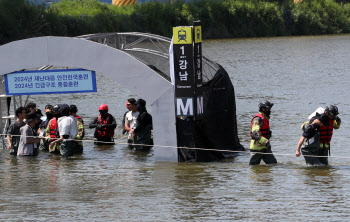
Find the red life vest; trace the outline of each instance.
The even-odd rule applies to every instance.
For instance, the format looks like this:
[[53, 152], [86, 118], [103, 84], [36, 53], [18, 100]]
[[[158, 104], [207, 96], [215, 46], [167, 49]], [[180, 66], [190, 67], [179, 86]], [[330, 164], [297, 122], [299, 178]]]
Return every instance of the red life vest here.
[[[103, 138], [110, 138], [114, 136], [114, 128], [109, 128], [105, 127], [100, 130], [101, 129], [96, 128], [97, 133], [97, 137], [98, 139]], [[111, 114], [108, 114], [106, 118], [103, 121], [101, 115], [98, 116], [98, 119], [97, 124], [101, 124], [102, 125], [106, 124], [110, 124], [112, 120], [112, 118]]]
[[[52, 138], [56, 138], [57, 139], [58, 137], [57, 132], [57, 128], [58, 126], [57, 121], [55, 117], [54, 116], [51, 120], [50, 129], [50, 137]], [[56, 139], [52, 139], [54, 140]]]
[[320, 143], [327, 143], [329, 144], [331, 140], [333, 132], [333, 126], [334, 122], [333, 120], [329, 120], [329, 126], [324, 126], [324, 124], [321, 128], [320, 126]]
[[[260, 129], [260, 131], [263, 137], [267, 138], [267, 136], [269, 128], [269, 120], [267, 120], [264, 116], [259, 113], [255, 115], [251, 120], [251, 129], [252, 127], [252, 122], [254, 118], [259, 117], [263, 120], [263, 125]], [[251, 133], [251, 137], [253, 140], [252, 135], [252, 131]]]

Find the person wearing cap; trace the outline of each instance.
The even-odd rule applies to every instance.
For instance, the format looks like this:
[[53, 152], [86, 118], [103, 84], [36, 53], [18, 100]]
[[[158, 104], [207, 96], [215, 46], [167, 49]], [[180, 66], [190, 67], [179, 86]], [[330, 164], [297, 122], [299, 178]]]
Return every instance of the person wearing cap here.
[[27, 119], [27, 115], [26, 110], [28, 110], [24, 107], [20, 107], [16, 109], [15, 115], [17, 116], [17, 120], [11, 123], [7, 131], [7, 140], [9, 145], [8, 146], [9, 151], [10, 149], [10, 154], [13, 155], [17, 155], [18, 146], [19, 146], [21, 131], [20, 133], [20, 128], [24, 126], [25, 124], [24, 119]]
[[127, 107], [130, 111], [126, 114], [125, 119], [125, 124], [124, 122], [126, 132], [128, 132], [128, 140], [127, 140], [129, 148], [133, 148], [133, 145], [130, 145], [134, 143], [134, 135], [133, 130], [136, 125], [136, 120], [139, 114], [138, 110], [137, 112], [136, 100], [135, 99], [133, 100], [128, 101], [130, 105]]
[[[47, 141], [49, 144], [53, 141], [57, 140], [59, 138], [58, 125], [57, 121], [60, 116], [61, 118], [60, 109], [60, 104], [57, 104], [53, 106], [52, 111], [53, 116], [47, 125], [45, 137]], [[49, 152], [52, 153], [60, 153], [60, 143], [55, 143], [53, 146], [49, 147]]]
[[328, 127], [330, 118], [329, 120], [328, 114], [324, 113], [320, 114], [317, 113], [316, 116], [312, 117], [309, 122], [305, 123], [303, 127], [303, 131], [304, 131], [298, 143], [298, 145], [296, 151], [296, 156], [299, 157], [302, 153], [304, 157], [307, 164], [310, 165], [325, 165], [325, 163], [320, 161], [319, 155], [320, 147], [320, 128], [324, 126]]
[[75, 141], [75, 152], [73, 153], [82, 153], [83, 151], [83, 144], [82, 140], [83, 140], [85, 134], [84, 127], [84, 123], [83, 119], [79, 116], [77, 115], [78, 109], [76, 105], [70, 105], [69, 110], [70, 115], [72, 115], [76, 120], [77, 121], [78, 133], [75, 139], [80, 141]]
[[104, 142], [111, 143], [109, 142], [114, 142], [114, 131], [117, 125], [115, 119], [112, 115], [108, 113], [109, 107], [105, 104], [101, 104], [99, 107], [99, 111], [100, 115], [93, 120], [89, 125], [89, 128], [95, 128], [94, 138], [98, 139], [97, 140], [96, 144], [107, 144]]
[[[151, 132], [153, 127], [152, 122], [152, 116], [147, 112], [146, 108], [146, 104], [145, 100], [141, 99], [138, 99], [136, 103], [137, 109], [137, 110], [140, 114], [137, 117], [135, 126], [131, 131], [134, 135], [134, 146], [135, 150], [136, 150], [148, 151], [152, 146], [150, 145], [153, 145], [153, 141], [151, 137]], [[142, 145], [137, 145], [137, 144], [141, 144]]]
[[259, 113], [254, 116], [251, 121], [251, 138], [250, 149], [252, 156], [250, 160], [250, 165], [256, 165], [260, 163], [262, 159], [266, 164], [276, 164], [277, 160], [272, 153], [270, 144], [271, 132], [269, 125], [269, 121], [270, 117], [271, 109], [274, 104], [266, 100], [263, 101], [258, 104], [259, 109]]
[[19, 144], [18, 149], [17, 156], [22, 156], [37, 155], [38, 146], [37, 145], [40, 141], [40, 139], [34, 136], [34, 129], [35, 125], [39, 122], [40, 118], [33, 110], [32, 112], [28, 113], [27, 116], [27, 120], [26, 125], [20, 128], [21, 135]]
[[69, 106], [66, 104], [61, 104], [59, 110], [61, 116], [57, 121], [58, 126], [58, 130], [60, 137], [56, 140], [51, 142], [49, 146], [50, 147], [54, 146], [56, 144], [61, 143], [60, 148], [60, 154], [65, 157], [69, 157], [73, 155], [75, 150], [75, 141], [72, 140], [76, 138], [76, 137], [78, 133], [77, 121], [76, 120], [72, 115], [69, 115]]

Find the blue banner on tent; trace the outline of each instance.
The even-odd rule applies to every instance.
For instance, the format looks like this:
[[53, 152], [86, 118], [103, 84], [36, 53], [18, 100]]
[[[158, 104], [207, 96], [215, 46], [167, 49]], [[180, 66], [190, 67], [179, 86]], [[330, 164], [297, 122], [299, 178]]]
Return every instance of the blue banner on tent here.
[[97, 91], [96, 84], [96, 79], [95, 72], [93, 71], [81, 69], [63, 69], [59, 70], [46, 70], [24, 71], [20, 71], [7, 74], [5, 75], [6, 95], [22, 95], [45, 94], [77, 93], [95, 92]]

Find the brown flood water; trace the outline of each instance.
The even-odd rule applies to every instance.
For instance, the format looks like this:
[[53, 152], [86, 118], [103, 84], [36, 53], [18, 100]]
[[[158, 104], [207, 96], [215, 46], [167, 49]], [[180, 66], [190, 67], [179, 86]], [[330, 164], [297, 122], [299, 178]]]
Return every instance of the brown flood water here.
[[[0, 221], [212, 221], [216, 220], [227, 221], [235, 220], [244, 221], [348, 221], [350, 210], [350, 149], [348, 149], [350, 113], [348, 93], [350, 80], [350, 34], [330, 36], [296, 37], [216, 40], [204, 41], [204, 54], [211, 59], [220, 63], [228, 72], [235, 87], [239, 137], [244, 148], [249, 146], [250, 119], [257, 111], [257, 105], [261, 99], [267, 99], [274, 103], [270, 122], [273, 135], [271, 144], [279, 164], [273, 166], [263, 164], [258, 166], [248, 166], [250, 156], [247, 152], [229, 161], [206, 163], [179, 163], [155, 162], [152, 150], [146, 153], [140, 153], [127, 149], [124, 145], [104, 146], [96, 146], [89, 142], [84, 142], [84, 153], [69, 160], [43, 152], [36, 157], [11, 157], [6, 150], [0, 150]], [[306, 166], [303, 157], [296, 158], [294, 154], [297, 143], [301, 134], [300, 125], [317, 107], [336, 104], [339, 109], [343, 124], [340, 129], [334, 132], [330, 162], [330, 166], [322, 167]], [[46, 104], [66, 103], [78, 105], [79, 113], [87, 125], [97, 114], [97, 109], [100, 104], [107, 103], [118, 122], [117, 135], [117, 142], [125, 142], [126, 138], [121, 133], [120, 123], [125, 109], [125, 99], [134, 95], [123, 86], [118, 85], [101, 75], [97, 75], [98, 93], [79, 94], [32, 96], [31, 100], [35, 101], [42, 110]], [[86, 129], [86, 139], [92, 139], [93, 130]]]

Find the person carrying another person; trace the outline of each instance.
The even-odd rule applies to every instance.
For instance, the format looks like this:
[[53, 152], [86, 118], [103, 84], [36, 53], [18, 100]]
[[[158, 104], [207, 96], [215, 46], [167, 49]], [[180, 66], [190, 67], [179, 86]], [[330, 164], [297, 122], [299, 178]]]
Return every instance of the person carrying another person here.
[[139, 114], [139, 113], [137, 110], [136, 102], [134, 98], [133, 100], [128, 101], [129, 103], [130, 104], [128, 109], [131, 110], [126, 114], [125, 119], [125, 129], [128, 133], [128, 140], [127, 140], [129, 148], [133, 148], [134, 139], [134, 135], [132, 130], [136, 125], [136, 120]]
[[83, 151], [83, 142], [80, 140], [83, 140], [85, 134], [84, 127], [84, 123], [83, 119], [79, 116], [77, 115], [78, 109], [76, 105], [70, 105], [69, 110], [70, 115], [72, 115], [76, 120], [77, 121], [78, 133], [75, 139], [81, 141], [75, 141], [75, 153], [82, 153]]
[[40, 138], [37, 138], [34, 134], [34, 126], [40, 121], [40, 117], [34, 112], [33, 111], [27, 114], [27, 118], [26, 125], [20, 128], [21, 136], [20, 135], [20, 140], [18, 148], [17, 156], [30, 156], [37, 155], [38, 153], [38, 145], [36, 145], [40, 142]]
[[10, 149], [10, 154], [13, 155], [17, 155], [18, 146], [19, 146], [21, 132], [20, 134], [20, 128], [24, 126], [25, 124], [24, 119], [28, 119], [27, 118], [26, 108], [22, 107], [20, 107], [16, 109], [15, 115], [16, 115], [18, 119], [13, 122], [12, 122], [7, 131], [7, 140], [9, 145], [8, 146], [9, 151]]
[[[339, 129], [341, 124], [341, 120], [338, 116], [339, 112], [337, 106], [333, 105], [328, 105], [325, 109], [321, 108], [317, 109], [314, 113], [310, 115], [310, 119], [318, 117], [320, 114], [316, 112], [322, 112], [327, 115], [328, 119], [328, 125], [324, 124], [320, 127], [319, 131], [320, 135], [320, 140], [319, 142], [320, 146], [318, 151], [317, 156], [325, 156], [323, 157], [318, 157], [318, 159], [322, 165], [328, 165], [328, 155], [330, 155], [330, 144], [332, 137], [333, 133], [333, 129]], [[310, 121], [306, 121], [308, 122], [303, 123], [301, 128], [304, 132], [305, 130], [305, 126], [310, 123]], [[318, 161], [317, 164], [319, 164]]]
[[122, 129], [123, 127], [122, 133], [123, 135], [126, 134], [127, 131], [125, 129], [125, 124], [126, 114], [131, 111], [131, 105], [136, 103], [136, 100], [133, 98], [129, 98], [126, 103], [126, 108], [129, 110], [125, 112], [123, 116], [122, 125]]
[[[53, 116], [51, 120], [49, 121], [47, 125], [45, 137], [46, 137], [47, 141], [49, 144], [53, 141], [57, 140], [59, 137], [59, 133], [57, 128], [58, 126], [57, 119], [62, 116], [61, 115], [59, 109], [60, 111], [60, 106], [61, 105], [57, 104], [53, 106], [52, 111]], [[60, 145], [59, 143], [55, 143], [53, 146], [49, 146], [49, 152], [52, 153], [60, 153]]]
[[137, 109], [139, 113], [139, 114], [136, 120], [136, 124], [134, 128], [130, 130], [133, 135], [134, 133], [134, 148], [137, 150], [147, 151], [152, 148], [153, 142], [152, 138], [151, 137], [151, 132], [153, 128], [152, 121], [152, 116], [147, 112], [146, 108], [146, 104], [145, 100], [141, 99], [138, 99], [136, 103]]
[[108, 106], [105, 104], [103, 104], [99, 106], [99, 110], [100, 114], [89, 124], [89, 128], [95, 128], [94, 138], [98, 139], [97, 140], [96, 144], [113, 143], [114, 145], [114, 140], [113, 135], [114, 137], [114, 131], [117, 125], [115, 119], [112, 115], [108, 113]]
[[72, 140], [77, 136], [78, 132], [78, 128], [76, 119], [71, 115], [69, 115], [69, 111], [70, 109], [68, 105], [66, 104], [61, 104], [59, 110], [61, 116], [57, 121], [58, 126], [58, 130], [60, 137], [56, 140], [51, 142], [49, 146], [50, 147], [54, 146], [56, 144], [61, 143], [60, 146], [60, 154], [65, 157], [69, 157], [73, 155], [75, 151], [75, 141]]
[[277, 160], [272, 153], [270, 144], [271, 132], [269, 125], [269, 121], [270, 117], [271, 109], [274, 104], [266, 100], [260, 102], [258, 108], [259, 106], [259, 113], [254, 116], [251, 121], [251, 137], [250, 150], [252, 154], [250, 161], [250, 165], [256, 165], [260, 163], [262, 159], [266, 164], [276, 164]]
[[312, 117], [309, 122], [308, 122], [302, 126], [304, 131], [298, 143], [296, 151], [296, 156], [299, 157], [302, 153], [304, 156], [305, 160], [308, 165], [324, 165], [317, 156], [319, 155], [320, 145], [320, 128], [324, 126], [328, 127], [329, 125], [329, 120], [330, 120], [327, 114], [326, 113], [318, 114], [317, 112], [316, 116]]

